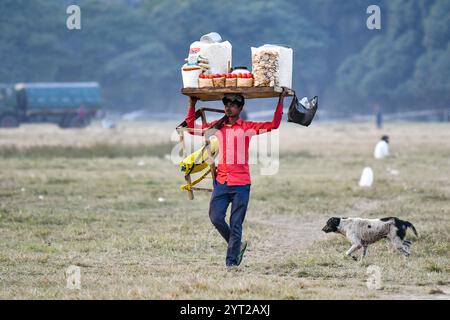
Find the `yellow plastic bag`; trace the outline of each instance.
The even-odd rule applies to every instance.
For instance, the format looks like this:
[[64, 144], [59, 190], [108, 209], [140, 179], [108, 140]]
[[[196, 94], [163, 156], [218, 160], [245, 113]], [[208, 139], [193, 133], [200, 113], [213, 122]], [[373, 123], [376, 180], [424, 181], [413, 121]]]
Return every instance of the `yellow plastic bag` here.
[[[196, 151], [189, 155], [181, 161], [179, 165], [181, 170], [186, 176], [193, 173], [197, 173], [207, 168], [210, 165], [206, 162], [208, 158], [208, 152], [205, 144], [202, 148]], [[219, 143], [217, 138], [213, 136], [210, 138], [211, 154], [214, 159], [217, 156], [219, 148]]]

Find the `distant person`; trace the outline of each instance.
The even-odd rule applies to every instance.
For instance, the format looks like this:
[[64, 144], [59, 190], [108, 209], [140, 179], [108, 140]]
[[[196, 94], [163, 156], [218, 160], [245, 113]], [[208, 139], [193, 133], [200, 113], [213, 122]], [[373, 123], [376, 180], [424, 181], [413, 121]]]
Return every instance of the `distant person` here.
[[84, 105], [80, 105], [80, 106], [77, 112], [77, 116], [75, 120], [76, 122], [76, 127], [84, 127], [87, 123], [87, 110]]
[[376, 117], [376, 126], [378, 129], [382, 129], [383, 123], [383, 117], [381, 108], [379, 104], [377, 102], [374, 106], [374, 109]]
[[80, 119], [84, 120], [87, 115], [87, 110], [84, 105], [81, 105], [79, 109], [78, 110], [78, 115], [79, 119]]
[[383, 135], [381, 138], [381, 139], [377, 144], [374, 150], [374, 157], [377, 159], [382, 159], [388, 156], [389, 154], [389, 138], [387, 135]]

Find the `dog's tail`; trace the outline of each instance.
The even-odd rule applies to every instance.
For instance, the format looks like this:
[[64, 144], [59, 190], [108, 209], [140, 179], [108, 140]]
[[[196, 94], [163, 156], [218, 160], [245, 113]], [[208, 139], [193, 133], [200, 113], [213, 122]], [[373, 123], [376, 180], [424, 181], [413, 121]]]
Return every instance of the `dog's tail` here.
[[414, 226], [411, 222], [407, 221], [404, 221], [400, 220], [403, 224], [404, 225], [408, 228], [410, 228], [412, 230], [416, 237], [418, 237], [418, 234]]
[[385, 221], [394, 220], [395, 225], [399, 231], [398, 230], [398, 235], [399, 235], [401, 239], [403, 239], [406, 233], [406, 229], [409, 228], [412, 230], [416, 237], [418, 237], [418, 235], [417, 231], [414, 226], [411, 222], [399, 219], [395, 217], [389, 217], [381, 219], [381, 221]]

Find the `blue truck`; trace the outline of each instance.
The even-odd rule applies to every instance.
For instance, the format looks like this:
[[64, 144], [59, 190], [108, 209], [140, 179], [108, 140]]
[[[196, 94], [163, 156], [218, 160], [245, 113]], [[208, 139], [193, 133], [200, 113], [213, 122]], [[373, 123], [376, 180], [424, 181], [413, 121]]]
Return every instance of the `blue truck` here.
[[62, 128], [68, 128], [83, 127], [89, 124], [96, 113], [100, 108], [101, 101], [100, 86], [97, 82], [64, 82], [62, 83], [19, 83], [10, 85], [0, 84], [0, 127], [17, 127], [22, 123], [36, 123], [43, 122], [56, 123]]

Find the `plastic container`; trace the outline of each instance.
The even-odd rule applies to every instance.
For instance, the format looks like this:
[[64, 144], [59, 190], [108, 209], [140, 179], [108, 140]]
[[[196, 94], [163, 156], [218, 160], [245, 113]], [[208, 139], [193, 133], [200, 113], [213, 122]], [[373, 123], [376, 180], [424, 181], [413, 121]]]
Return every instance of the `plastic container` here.
[[209, 73], [214, 74], [219, 74], [228, 73], [228, 69], [232, 64], [232, 48], [231, 43], [227, 41], [218, 43], [219, 42], [215, 42], [211, 43], [203, 41], [195, 41], [190, 45], [189, 54], [189, 64], [195, 63], [196, 59], [201, 56], [207, 59], [209, 64]]
[[198, 88], [198, 84], [199, 76], [202, 72], [202, 70], [200, 67], [184, 66], [181, 68], [183, 83], [183, 88]]
[[225, 87], [236, 87], [237, 85], [237, 78], [226, 78], [225, 81]]
[[213, 43], [217, 42], [216, 43], [222, 42], [222, 38], [221, 38], [220, 34], [219, 34], [215, 32], [212, 32], [202, 36], [200, 39], [201, 42]]
[[222, 77], [218, 78], [213, 78], [213, 83], [214, 87], [225, 87], [225, 77]]
[[276, 78], [278, 86], [283, 87], [292, 88], [293, 61], [293, 50], [287, 46], [283, 45], [276, 45], [266, 44], [257, 48], [252, 47], [251, 49], [253, 62], [252, 69], [255, 76], [255, 81], [259, 82], [260, 79], [258, 79], [260, 72], [259, 73], [261, 67], [259, 63], [255, 65], [255, 55], [265, 52], [269, 51], [275, 53], [278, 57], [277, 65], [278, 67], [274, 74]]
[[213, 81], [213, 79], [211, 79], [199, 78], [198, 81], [198, 87], [201, 88], [212, 87], [214, 86]]
[[254, 79], [252, 78], [237, 78], [237, 87], [253, 87], [254, 83]]

